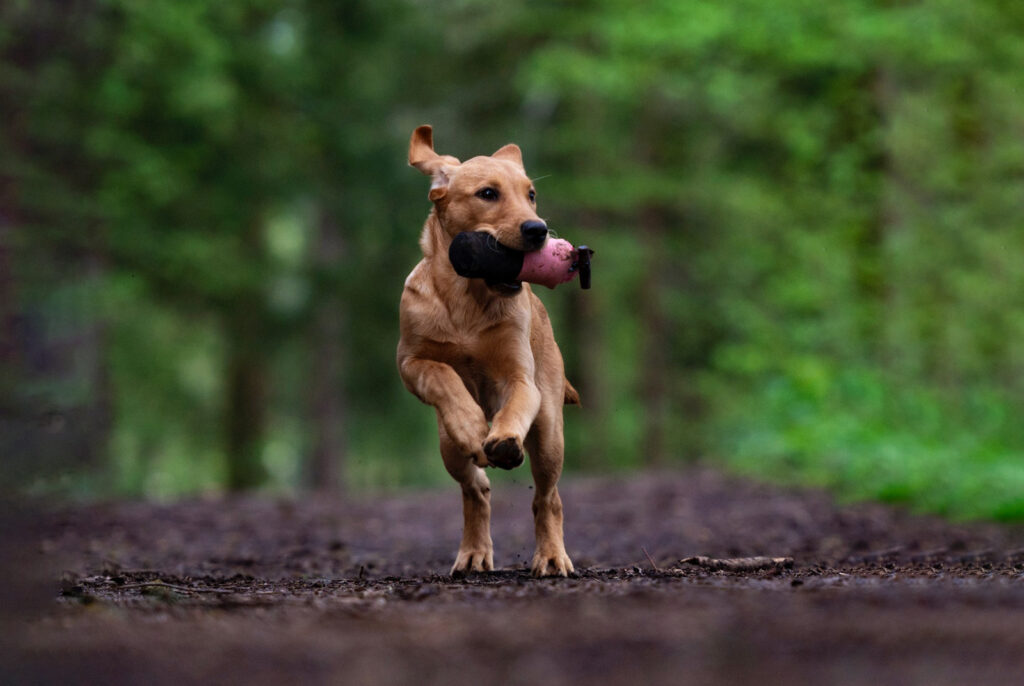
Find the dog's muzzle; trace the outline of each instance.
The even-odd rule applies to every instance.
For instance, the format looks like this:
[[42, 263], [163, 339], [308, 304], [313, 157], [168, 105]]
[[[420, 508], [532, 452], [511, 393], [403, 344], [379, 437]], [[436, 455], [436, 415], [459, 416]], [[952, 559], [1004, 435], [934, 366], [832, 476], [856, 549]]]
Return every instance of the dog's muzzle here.
[[539, 249], [544, 243], [548, 235], [548, 228], [544, 222], [535, 220], [529, 220], [521, 224], [520, 228], [523, 242], [524, 250], [529, 251]]

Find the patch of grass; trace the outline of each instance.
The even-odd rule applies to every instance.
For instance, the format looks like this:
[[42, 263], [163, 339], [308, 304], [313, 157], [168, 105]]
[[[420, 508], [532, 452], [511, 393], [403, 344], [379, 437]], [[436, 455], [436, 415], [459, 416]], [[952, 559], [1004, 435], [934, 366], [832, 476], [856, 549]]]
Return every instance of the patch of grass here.
[[905, 504], [917, 511], [938, 513], [956, 519], [1024, 520], [1024, 435], [1012, 398], [988, 389], [958, 389], [956, 393], [941, 389], [904, 386], [878, 372], [859, 370], [834, 371], [826, 365], [804, 362], [774, 375], [769, 382], [754, 388], [720, 388], [712, 445], [718, 460], [742, 473], [783, 483], [827, 487], [845, 500], [874, 500]]

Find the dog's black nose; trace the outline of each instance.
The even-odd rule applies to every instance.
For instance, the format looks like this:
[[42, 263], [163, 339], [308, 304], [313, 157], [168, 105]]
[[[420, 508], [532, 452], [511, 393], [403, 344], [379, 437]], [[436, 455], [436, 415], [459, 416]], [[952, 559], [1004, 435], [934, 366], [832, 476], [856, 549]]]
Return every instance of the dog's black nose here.
[[529, 250], [539, 248], [544, 242], [548, 234], [548, 230], [546, 225], [543, 221], [529, 220], [521, 224], [521, 231], [525, 247]]

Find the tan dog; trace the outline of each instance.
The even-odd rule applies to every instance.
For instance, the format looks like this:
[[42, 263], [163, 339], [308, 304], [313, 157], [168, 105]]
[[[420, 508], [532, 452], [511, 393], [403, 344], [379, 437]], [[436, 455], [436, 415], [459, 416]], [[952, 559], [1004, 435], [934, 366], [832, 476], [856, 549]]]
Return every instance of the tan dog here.
[[509, 143], [490, 156], [475, 157], [464, 162], [434, 153], [431, 126], [420, 126], [411, 136], [408, 163], [433, 179], [428, 197], [434, 204], [419, 239], [424, 256], [406, 280], [400, 307], [401, 337], [396, 355], [400, 374], [408, 390], [437, 411], [441, 453], [447, 470], [462, 485], [464, 530], [452, 573], [493, 570], [493, 546], [490, 534], [490, 484], [482, 466], [513, 468], [521, 464], [526, 447], [536, 488], [533, 503], [536, 544], [531, 570], [538, 576], [570, 574], [574, 567], [564, 548], [562, 503], [556, 486], [563, 466], [563, 404], [579, 404], [578, 394], [565, 377], [563, 363], [545, 308], [526, 283], [494, 283], [457, 276], [448, 258], [452, 237], [463, 231], [486, 231], [509, 248], [526, 251], [541, 248], [549, 232], [536, 213], [534, 186], [524, 170], [520, 149]]

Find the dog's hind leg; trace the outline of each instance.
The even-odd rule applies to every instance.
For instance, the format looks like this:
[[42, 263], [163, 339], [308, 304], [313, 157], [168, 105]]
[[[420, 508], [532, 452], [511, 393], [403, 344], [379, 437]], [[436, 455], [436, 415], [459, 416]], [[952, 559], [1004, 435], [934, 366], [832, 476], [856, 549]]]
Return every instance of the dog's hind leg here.
[[575, 570], [564, 546], [562, 504], [557, 488], [557, 483], [561, 474], [564, 452], [562, 409], [560, 403], [549, 411], [542, 410], [527, 436], [526, 444], [535, 485], [535, 493], [533, 501], [533, 511], [535, 522], [536, 549], [531, 567], [534, 576], [547, 576], [554, 575], [567, 576]]
[[464, 523], [462, 538], [456, 559], [450, 573], [454, 575], [469, 572], [493, 571], [493, 545], [490, 533], [490, 482], [484, 470], [475, 464], [472, 458], [460, 450], [447, 434], [441, 421], [439, 422], [440, 447], [446, 469], [460, 484], [462, 492]]

